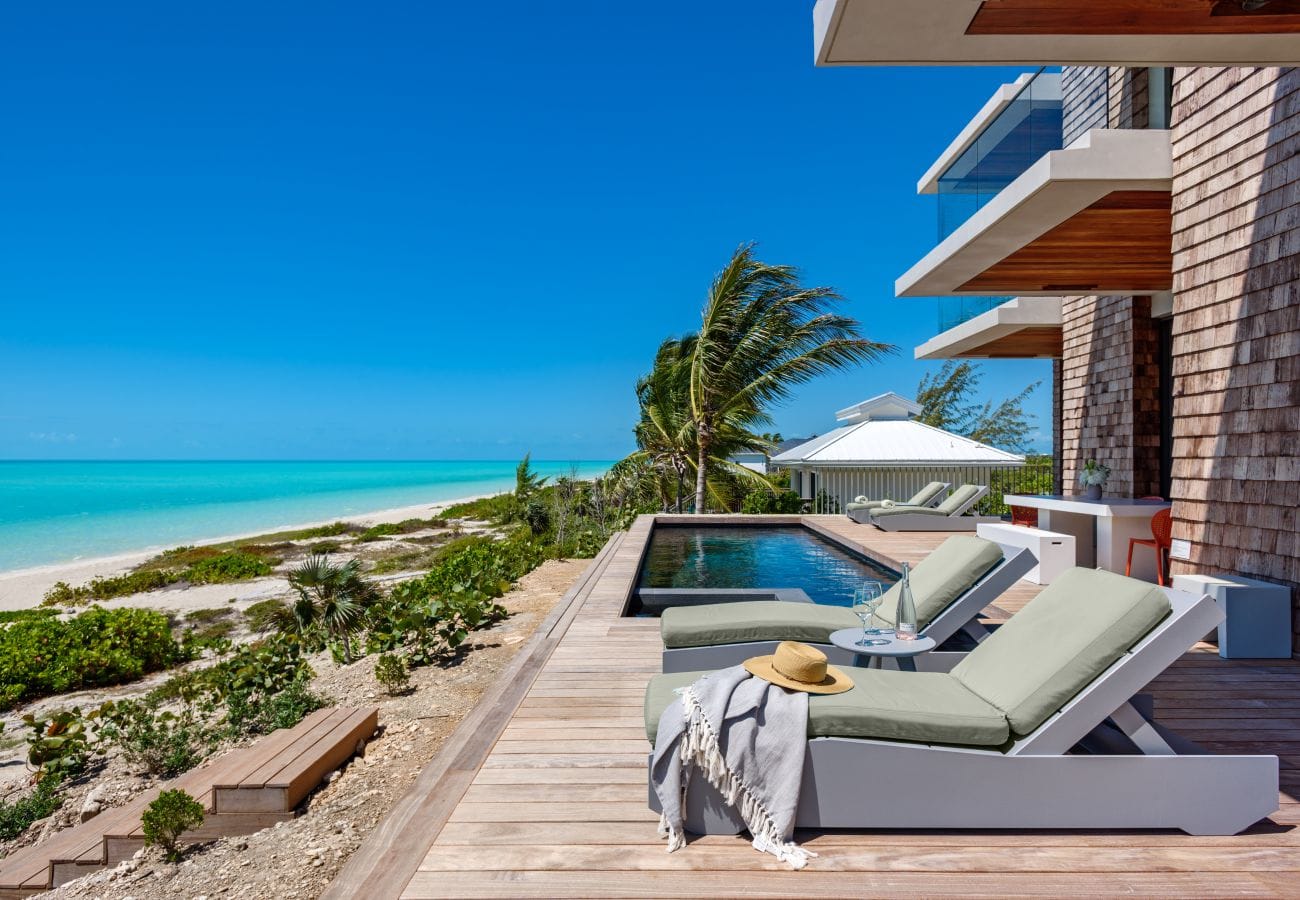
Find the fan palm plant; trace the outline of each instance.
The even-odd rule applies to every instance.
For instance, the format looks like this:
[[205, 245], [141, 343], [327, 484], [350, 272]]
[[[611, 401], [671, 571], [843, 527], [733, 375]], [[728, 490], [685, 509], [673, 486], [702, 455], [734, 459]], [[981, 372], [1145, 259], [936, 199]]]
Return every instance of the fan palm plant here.
[[788, 399], [794, 387], [822, 374], [877, 360], [895, 348], [860, 338], [856, 320], [829, 311], [844, 299], [829, 287], [802, 287], [796, 269], [763, 263], [755, 258], [752, 245], [743, 245], [713, 281], [703, 312], [701, 329], [695, 337], [689, 355], [687, 394], [696, 461], [695, 512], [705, 512], [710, 469], [716, 468], [721, 454], [739, 449], [765, 449], [771, 445], [753, 430], [771, 423], [766, 410], [770, 404]]
[[349, 636], [360, 628], [367, 610], [380, 599], [379, 590], [361, 575], [360, 561], [354, 559], [342, 564], [334, 564], [327, 555], [313, 554], [289, 574], [289, 583], [299, 595], [291, 607], [299, 632], [305, 632], [318, 625], [341, 644], [345, 663], [354, 661]]

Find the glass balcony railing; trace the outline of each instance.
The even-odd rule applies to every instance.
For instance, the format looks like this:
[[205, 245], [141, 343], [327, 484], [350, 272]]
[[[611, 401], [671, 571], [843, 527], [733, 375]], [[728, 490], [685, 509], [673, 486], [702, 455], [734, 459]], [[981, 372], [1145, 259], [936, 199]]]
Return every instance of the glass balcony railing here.
[[[990, 121], [974, 141], [938, 178], [938, 239], [942, 241], [1047, 152], [1062, 148], [1062, 77], [1059, 69], [1040, 68], [1022, 87], [1013, 100]], [[945, 331], [1005, 302], [1008, 297], [944, 297], [938, 303], [939, 331]]]
[[946, 238], [960, 225], [1047, 152], [1062, 148], [1062, 100], [1060, 71], [1040, 69], [1021, 89], [1014, 99], [988, 123], [976, 139], [940, 176], [937, 183], [939, 214], [939, 240]]
[[940, 333], [963, 323], [1008, 301], [1011, 297], [977, 297], [955, 296], [938, 298], [938, 329]]

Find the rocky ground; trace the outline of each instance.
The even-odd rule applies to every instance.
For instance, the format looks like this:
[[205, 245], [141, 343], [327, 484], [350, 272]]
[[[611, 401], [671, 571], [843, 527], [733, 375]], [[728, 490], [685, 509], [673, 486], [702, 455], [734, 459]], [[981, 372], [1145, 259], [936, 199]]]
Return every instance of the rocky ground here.
[[[389, 811], [586, 565], [586, 560], [549, 561], [523, 579], [503, 600], [511, 616], [488, 631], [475, 634], [473, 647], [448, 666], [412, 670], [413, 691], [401, 696], [387, 696], [373, 677], [373, 658], [338, 667], [324, 654], [311, 660], [317, 674], [312, 688], [341, 704], [372, 704], [380, 707], [381, 733], [360, 757], [336, 772], [305, 801], [297, 818], [245, 837], [223, 839], [191, 848], [180, 864], [166, 863], [156, 849], [149, 849], [115, 869], [92, 874], [43, 896], [54, 898], [102, 898], [106, 900], [175, 900], [179, 898], [313, 898], [320, 894], [374, 826]], [[83, 809], [122, 804], [146, 785], [116, 759], [71, 795], [60, 811], [31, 832], [43, 835], [80, 817]]]
[[[224, 584], [194, 585], [179, 583], [168, 588], [97, 602], [105, 608], [152, 608], [169, 616], [176, 625], [178, 636], [181, 629], [223, 628], [231, 641], [242, 642], [257, 638], [244, 614], [251, 606], [266, 599], [290, 603], [294, 596], [287, 575], [323, 542], [319, 539], [281, 541], [278, 551], [281, 559], [272, 576]], [[492, 529], [485, 523], [468, 520], [455, 520], [443, 525], [364, 542], [354, 533], [329, 540], [335, 563], [358, 558], [371, 581], [384, 585], [417, 577], [427, 570], [428, 558], [442, 545], [460, 536], [491, 533]], [[60, 709], [76, 707], [89, 712], [105, 702], [141, 697], [180, 671], [173, 668], [124, 685], [86, 690], [42, 698], [0, 715], [0, 801], [26, 786], [30, 774], [25, 764], [26, 744], [22, 716], [29, 713], [39, 717]], [[214, 658], [198, 660], [182, 668], [212, 665]], [[66, 611], [69, 616], [86, 608], [79, 605]]]

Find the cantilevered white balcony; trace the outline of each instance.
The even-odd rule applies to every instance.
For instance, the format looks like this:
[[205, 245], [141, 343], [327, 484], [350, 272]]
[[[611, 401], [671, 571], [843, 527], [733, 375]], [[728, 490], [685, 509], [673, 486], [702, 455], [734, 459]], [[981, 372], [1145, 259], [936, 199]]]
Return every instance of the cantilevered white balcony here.
[[1016, 358], [1052, 358], [1061, 356], [1062, 338], [1062, 299], [1058, 297], [1018, 297], [946, 330], [915, 349], [915, 359]]
[[1091, 130], [1066, 149], [1049, 152], [985, 204], [896, 282], [898, 297], [963, 296], [1050, 296], [1104, 293], [1148, 293], [1170, 290], [1172, 277], [1170, 191], [1173, 171], [1169, 132], [1161, 130]]
[[814, 9], [815, 58], [818, 65], [1032, 65], [1087, 64], [1136, 66], [1294, 64], [1300, 60], [1300, 4], [1291, 0], [1068, 0], [817, 0]]

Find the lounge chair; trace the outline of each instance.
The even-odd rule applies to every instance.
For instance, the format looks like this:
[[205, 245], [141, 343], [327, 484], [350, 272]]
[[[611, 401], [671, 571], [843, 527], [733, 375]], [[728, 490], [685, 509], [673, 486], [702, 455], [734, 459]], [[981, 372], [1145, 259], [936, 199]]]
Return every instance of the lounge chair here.
[[[910, 499], [898, 505], [903, 506], [928, 508], [933, 506], [941, 500], [950, 485], [945, 482], [931, 481], [913, 495]], [[851, 502], [845, 505], [846, 515], [855, 521], [864, 524], [868, 522], [868, 511], [881, 508], [886, 500], [869, 500], [864, 502]]]
[[[855, 687], [844, 694], [810, 697], [807, 753], [796, 824], [804, 828], [1098, 828], [1121, 829], [1176, 828], [1192, 834], [1234, 834], [1278, 810], [1278, 758], [1272, 755], [1210, 755], [1137, 713], [1129, 699], [1214, 627], [1224, 616], [1211, 598], [1158, 587], [1104, 571], [1074, 568], [1051, 585], [947, 674], [850, 668]], [[687, 791], [687, 829], [696, 833], [738, 833], [741, 824], [708, 783], [697, 777]], [[697, 672], [655, 676], [646, 690], [645, 722], [651, 742], [674, 691], [704, 674]]]
[[935, 507], [902, 506], [884, 507], [867, 512], [867, 522], [887, 531], [974, 531], [979, 523], [1002, 522], [1000, 517], [972, 515], [965, 514], [988, 493], [988, 487], [967, 484], [959, 487], [948, 497]]
[[[663, 611], [660, 630], [664, 643], [662, 672], [725, 668], [752, 656], [771, 653], [780, 640], [794, 640], [818, 646], [832, 663], [852, 665], [856, 655], [828, 643], [830, 633], [843, 628], [862, 627], [859, 619], [849, 608], [783, 601], [749, 601], [678, 607]], [[1007, 548], [982, 538], [960, 535], [949, 538], [912, 569], [911, 580], [919, 630], [940, 644], [962, 630], [977, 643], [989, 634], [976, 616], [1038, 563], [1027, 549]], [[917, 658], [918, 668], [950, 669], [963, 654], [935, 652]], [[887, 591], [876, 616], [891, 627], [897, 622], [898, 585]]]

